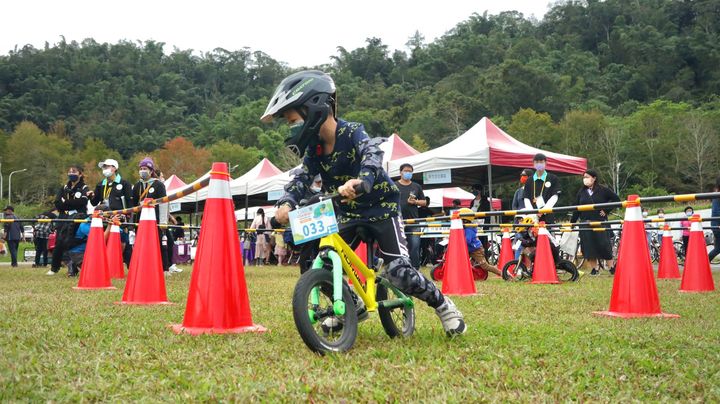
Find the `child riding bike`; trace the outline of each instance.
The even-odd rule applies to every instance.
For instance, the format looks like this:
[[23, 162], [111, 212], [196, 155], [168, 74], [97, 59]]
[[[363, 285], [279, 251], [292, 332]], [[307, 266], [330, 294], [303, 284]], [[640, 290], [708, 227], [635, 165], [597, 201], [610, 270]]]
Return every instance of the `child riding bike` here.
[[[336, 89], [333, 78], [317, 69], [295, 73], [287, 77], [279, 84], [261, 118], [262, 122], [270, 122], [274, 118], [282, 118], [290, 125], [290, 132], [284, 143], [299, 157], [304, 157], [303, 164], [285, 188], [285, 195], [279, 200], [275, 220], [281, 224], [288, 223], [288, 212], [298, 205], [318, 173], [322, 176], [324, 190], [331, 193], [337, 192], [345, 198], [337, 211], [340, 236], [354, 248], [359, 242], [358, 229], [363, 228], [376, 240], [380, 254], [386, 264], [385, 274], [392, 284], [404, 292], [423, 301], [435, 309], [446, 333], [450, 336], [465, 333], [466, 327], [463, 316], [452, 301], [443, 295], [433, 282], [427, 279], [410, 264], [403, 225], [398, 215], [399, 191], [382, 166], [383, 153], [379, 146], [383, 140], [369, 138], [362, 124], [336, 119]], [[355, 187], [363, 182], [368, 192], [361, 195], [356, 194]]]
[[[468, 249], [469, 255], [480, 267], [486, 271], [491, 272], [501, 277], [501, 271], [496, 267], [488, 262], [485, 256], [485, 250], [481, 242], [477, 236], [477, 228], [475, 227], [464, 226], [464, 230], [465, 238]], [[470, 208], [463, 208], [458, 211], [459, 214], [470, 214], [474, 213]], [[461, 216], [463, 223], [468, 224], [472, 223], [473, 218], [468, 216]]]

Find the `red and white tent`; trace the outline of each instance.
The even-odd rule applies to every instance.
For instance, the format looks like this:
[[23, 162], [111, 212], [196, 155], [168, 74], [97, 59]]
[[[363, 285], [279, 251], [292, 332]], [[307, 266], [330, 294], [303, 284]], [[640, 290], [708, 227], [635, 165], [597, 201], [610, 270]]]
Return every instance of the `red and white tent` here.
[[450, 169], [452, 183], [456, 185], [488, 184], [488, 174], [478, 167], [491, 166], [493, 181], [513, 180], [519, 177], [520, 169], [531, 168], [533, 156], [537, 153], [544, 153], [547, 157], [547, 170], [557, 174], [582, 174], [587, 167], [587, 159], [542, 150], [525, 144], [515, 139], [498, 127], [485, 116], [475, 125], [459, 137], [447, 144], [423, 153], [390, 161], [388, 172], [392, 178], [399, 176], [399, 168], [402, 163], [410, 163], [414, 168], [415, 173]]
[[187, 186], [187, 184], [174, 174], [173, 174], [164, 181], [164, 185], [166, 189], [167, 195], [177, 190], [179, 190]]
[[379, 146], [384, 151], [383, 166], [387, 171], [390, 161], [418, 154], [419, 152], [407, 143], [397, 134], [393, 133], [387, 140]]

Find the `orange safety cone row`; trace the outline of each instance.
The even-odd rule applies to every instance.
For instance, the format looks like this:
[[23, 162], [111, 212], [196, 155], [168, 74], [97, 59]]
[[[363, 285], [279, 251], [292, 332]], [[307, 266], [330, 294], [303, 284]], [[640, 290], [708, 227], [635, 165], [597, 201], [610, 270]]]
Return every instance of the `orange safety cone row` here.
[[560, 283], [558, 278], [553, 255], [550, 244], [550, 234], [547, 229], [545, 223], [541, 222], [538, 226], [537, 246], [533, 265], [532, 284], [556, 284]]
[[120, 226], [118, 221], [114, 221], [111, 225], [110, 233], [107, 242], [107, 256], [109, 272], [112, 279], [123, 279], [125, 276], [122, 249], [122, 244], [120, 238]]
[[680, 289], [681, 292], [709, 292], [715, 289], [705, 242], [700, 215], [693, 215], [690, 219], [691, 225], [690, 234], [686, 254], [685, 264]]
[[191, 279], [184, 318], [182, 324], [170, 325], [174, 332], [196, 335], [212, 333], [218, 334], [268, 331], [263, 326], [253, 324], [239, 243], [233, 202], [230, 189], [227, 163], [213, 163], [212, 167], [207, 199], [205, 205], [197, 251]]
[[665, 224], [664, 228], [661, 246], [659, 267], [658, 272], [658, 279], [680, 279], [680, 275], [676, 252], [673, 243], [672, 236], [669, 225]]
[[445, 259], [443, 267], [442, 293], [448, 295], [473, 295], [477, 293], [469, 258], [469, 254], [465, 238], [462, 221], [456, 213], [452, 217], [451, 222], [448, 246], [445, 255]]
[[149, 204], [153, 199], [144, 199], [143, 205], [132, 255], [122, 300], [119, 304], [147, 305], [170, 304], [167, 297], [157, 227], [156, 222], [155, 208]]
[[78, 284], [74, 289], [79, 290], [104, 289], [116, 289], [111, 283], [107, 260], [102, 220], [98, 213], [94, 213], [91, 220], [90, 229], [83, 257], [82, 265], [79, 277]]
[[506, 263], [514, 259], [514, 253], [510, 236], [510, 229], [504, 228], [502, 231], [502, 236], [500, 254], [498, 264], [498, 268], [502, 270]]
[[660, 307], [659, 298], [651, 261], [640, 204], [637, 195], [630, 195], [626, 204], [626, 210], [619, 250], [609, 310], [593, 313], [599, 315], [625, 318], [642, 317], [679, 317], [678, 315], [663, 313]]

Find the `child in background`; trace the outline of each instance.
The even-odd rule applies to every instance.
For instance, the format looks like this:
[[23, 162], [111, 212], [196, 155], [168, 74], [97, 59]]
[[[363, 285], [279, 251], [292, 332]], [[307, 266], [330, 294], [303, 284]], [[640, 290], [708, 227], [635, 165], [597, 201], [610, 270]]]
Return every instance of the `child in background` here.
[[[495, 274], [501, 276], [500, 270], [496, 267], [488, 263], [485, 257], [484, 249], [481, 242], [477, 236], [477, 227], [464, 227], [465, 238], [469, 254], [480, 267], [487, 271]], [[462, 208], [457, 212], [461, 214], [470, 214], [474, 213], [470, 208]], [[463, 223], [468, 224], [473, 222], [473, 217], [462, 217]]]
[[279, 232], [274, 234], [275, 242], [275, 246], [274, 253], [278, 260], [278, 266], [282, 265], [287, 254], [287, 248], [286, 244], [284, 240], [284, 234]]
[[682, 233], [683, 251], [683, 255], [687, 256], [686, 255], [687, 247], [690, 235], [690, 228], [691, 224], [688, 219], [693, 216], [694, 210], [691, 206], [687, 206], [684, 210], [687, 219], [680, 222], [683, 229]]

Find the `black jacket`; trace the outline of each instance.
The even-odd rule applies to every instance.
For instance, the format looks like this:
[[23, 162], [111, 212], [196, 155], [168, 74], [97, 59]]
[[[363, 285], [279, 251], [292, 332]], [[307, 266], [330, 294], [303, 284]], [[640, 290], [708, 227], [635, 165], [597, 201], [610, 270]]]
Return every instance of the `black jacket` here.
[[[140, 181], [137, 182], [133, 188], [132, 193], [132, 200], [133, 206], [140, 206], [143, 200], [147, 198], [156, 199], [166, 196], [166, 189], [162, 181], [155, 179], [154, 181], [147, 183]], [[159, 210], [159, 206], [155, 206], [156, 218], [160, 222]]]
[[[606, 187], [599, 185], [597, 185], [592, 195], [589, 194], [587, 187], [582, 187], [577, 194], [575, 205], [585, 205], [606, 203], [613, 202], [619, 202], [620, 199], [613, 191]], [[575, 223], [579, 219], [582, 221], [604, 221], [613, 209], [603, 209], [607, 215], [603, 217], [600, 214], [600, 210], [587, 211], [581, 212], [577, 211], [573, 212], [571, 221]]]
[[91, 200], [91, 205], [96, 206], [107, 199], [110, 210], [119, 210], [132, 207], [132, 200], [131, 185], [117, 173], [115, 179], [109, 185], [107, 177], [98, 183], [95, 189], [93, 198]]
[[86, 212], [89, 188], [81, 178], [74, 186], [69, 181], [64, 187], [60, 189], [55, 198], [54, 203], [55, 208], [59, 211], [59, 217], [63, 218], [67, 217], [70, 211]]

